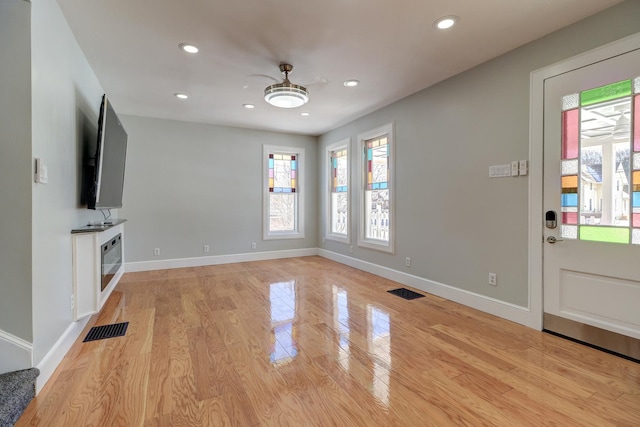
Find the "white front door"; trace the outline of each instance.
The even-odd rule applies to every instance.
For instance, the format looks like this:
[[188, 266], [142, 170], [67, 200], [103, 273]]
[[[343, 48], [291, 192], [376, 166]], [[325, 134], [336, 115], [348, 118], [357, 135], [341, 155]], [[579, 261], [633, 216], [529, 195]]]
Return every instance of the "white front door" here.
[[544, 92], [544, 182], [543, 187], [544, 231], [543, 258], [544, 328], [635, 358], [640, 359], [640, 49], [545, 80]]

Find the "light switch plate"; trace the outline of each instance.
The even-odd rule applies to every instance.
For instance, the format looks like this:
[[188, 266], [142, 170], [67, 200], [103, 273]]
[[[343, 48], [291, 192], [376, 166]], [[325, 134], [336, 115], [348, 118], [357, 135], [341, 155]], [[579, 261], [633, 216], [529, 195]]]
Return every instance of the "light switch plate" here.
[[509, 164], [506, 164], [502, 165], [498, 165], [490, 166], [489, 169], [489, 177], [491, 178], [508, 177], [511, 175], [510, 165]]
[[526, 160], [520, 160], [519, 163], [519, 175], [524, 176], [528, 175], [528, 161]]
[[512, 161], [511, 164], [511, 176], [518, 176], [519, 174], [519, 162], [517, 161]]

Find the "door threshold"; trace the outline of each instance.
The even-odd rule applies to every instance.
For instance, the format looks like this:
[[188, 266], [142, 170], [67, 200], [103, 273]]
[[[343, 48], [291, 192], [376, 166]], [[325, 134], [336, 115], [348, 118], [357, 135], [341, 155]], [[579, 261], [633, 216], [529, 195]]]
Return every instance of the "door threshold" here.
[[548, 313], [544, 313], [543, 322], [543, 331], [605, 352], [640, 364], [640, 340], [632, 337], [627, 336], [553, 315]]

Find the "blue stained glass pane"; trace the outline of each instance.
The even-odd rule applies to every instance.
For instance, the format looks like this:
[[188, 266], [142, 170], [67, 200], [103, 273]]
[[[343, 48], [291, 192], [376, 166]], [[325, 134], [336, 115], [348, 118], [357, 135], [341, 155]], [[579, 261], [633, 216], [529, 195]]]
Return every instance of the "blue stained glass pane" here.
[[291, 161], [291, 168], [292, 170], [296, 170], [297, 168], [297, 162], [298, 161], [295, 160]]
[[281, 190], [285, 193], [291, 193], [292, 191], [292, 189], [290, 188], [284, 188]]
[[378, 183], [373, 183], [372, 189], [373, 188], [375, 190], [380, 188], [380, 184]]
[[337, 162], [338, 164], [337, 158], [333, 158], [332, 161], [333, 167], [336, 168], [337, 168]]
[[578, 195], [574, 193], [572, 194], [562, 194], [561, 205], [563, 207], [573, 207], [578, 206]]
[[273, 159], [269, 159], [269, 168], [272, 169], [274, 168], [274, 161]]
[[275, 193], [279, 193], [283, 192], [283, 188], [281, 187], [275, 187], [274, 190]]
[[640, 208], [640, 192], [633, 192], [633, 207], [636, 208]]
[[372, 149], [368, 149], [367, 152], [367, 160], [372, 160], [373, 154], [372, 155], [373, 150]]
[[341, 192], [347, 192], [348, 188], [347, 186], [340, 186], [342, 187], [338, 187], [338, 191]]
[[380, 188], [383, 189], [387, 189], [388, 185], [388, 183], [386, 182], [382, 182], [384, 183], [380, 183]]

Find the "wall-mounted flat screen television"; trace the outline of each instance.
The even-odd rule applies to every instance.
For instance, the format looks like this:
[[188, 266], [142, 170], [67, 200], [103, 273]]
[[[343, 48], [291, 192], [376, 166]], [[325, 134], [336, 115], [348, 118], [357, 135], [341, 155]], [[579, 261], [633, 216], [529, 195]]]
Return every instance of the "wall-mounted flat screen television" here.
[[127, 144], [127, 134], [108, 98], [104, 94], [102, 101], [98, 126], [98, 133], [93, 180], [88, 202], [88, 209], [102, 209], [121, 208], [122, 204]]

